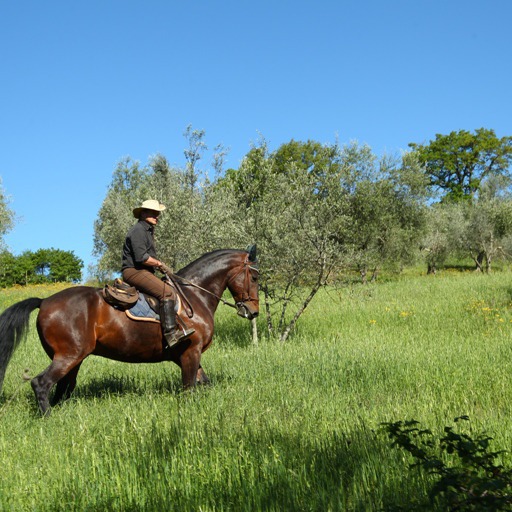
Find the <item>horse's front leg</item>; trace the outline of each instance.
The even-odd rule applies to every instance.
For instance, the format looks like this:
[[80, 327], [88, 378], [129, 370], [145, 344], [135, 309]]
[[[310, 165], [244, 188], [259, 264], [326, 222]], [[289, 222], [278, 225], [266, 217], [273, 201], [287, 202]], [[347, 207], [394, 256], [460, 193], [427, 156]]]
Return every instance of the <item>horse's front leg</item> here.
[[201, 365], [199, 365], [199, 368], [197, 372], [196, 379], [196, 384], [201, 385], [208, 385], [212, 382], [210, 380], [204, 371]]
[[182, 373], [182, 383], [184, 389], [191, 389], [195, 387], [200, 368], [201, 351], [199, 347], [191, 347], [184, 351], [180, 358], [180, 365]]

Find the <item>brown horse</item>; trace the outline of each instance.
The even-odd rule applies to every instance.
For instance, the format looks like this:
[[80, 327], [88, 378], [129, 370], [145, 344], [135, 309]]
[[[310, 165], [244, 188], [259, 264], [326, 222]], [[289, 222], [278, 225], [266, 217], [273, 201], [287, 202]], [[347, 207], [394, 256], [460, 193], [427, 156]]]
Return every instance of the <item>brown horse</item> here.
[[86, 357], [92, 354], [124, 362], [139, 363], [160, 362], [166, 360], [174, 361], [181, 369], [183, 385], [185, 389], [210, 382], [200, 365], [201, 355], [211, 344], [214, 331], [214, 314], [219, 303], [226, 288], [231, 292], [239, 315], [249, 319], [255, 318], [259, 312], [258, 289], [258, 272], [254, 265], [256, 256], [254, 248], [249, 251], [219, 250], [204, 255], [181, 270], [176, 275], [185, 296], [193, 312], [192, 318], [187, 318], [187, 326], [195, 328], [195, 334], [171, 349], [165, 348], [159, 323], [132, 320], [122, 311], [116, 309], [105, 302], [100, 289], [83, 286], [68, 288], [45, 299], [30, 298], [12, 305], [0, 315], [0, 390], [7, 365], [15, 349], [26, 334], [30, 313], [39, 307], [36, 326], [43, 348], [52, 360], [48, 368], [31, 380], [32, 385], [41, 413], [48, 414], [50, 410], [50, 390], [57, 383], [53, 404], [69, 397], [76, 385], [77, 375], [81, 364]]

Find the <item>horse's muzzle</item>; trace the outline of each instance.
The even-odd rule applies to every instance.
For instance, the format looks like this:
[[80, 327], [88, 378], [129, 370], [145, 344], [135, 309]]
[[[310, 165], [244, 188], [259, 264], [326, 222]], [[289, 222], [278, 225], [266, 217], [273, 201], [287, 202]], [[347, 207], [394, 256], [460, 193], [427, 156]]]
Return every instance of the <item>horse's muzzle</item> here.
[[260, 310], [251, 308], [247, 303], [240, 302], [236, 304], [237, 308], [237, 314], [242, 317], [251, 320], [257, 317], [259, 313], [259, 311]]

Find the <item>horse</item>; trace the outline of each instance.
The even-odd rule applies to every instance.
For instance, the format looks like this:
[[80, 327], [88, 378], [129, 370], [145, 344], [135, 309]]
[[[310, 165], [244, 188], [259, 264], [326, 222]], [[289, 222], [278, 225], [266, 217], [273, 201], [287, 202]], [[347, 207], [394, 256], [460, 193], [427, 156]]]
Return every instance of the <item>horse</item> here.
[[[153, 363], [171, 360], [181, 368], [182, 385], [185, 390], [194, 388], [198, 384], [206, 384], [210, 382], [200, 363], [202, 353], [211, 346], [214, 330], [214, 314], [221, 301], [236, 308], [239, 315], [252, 321], [259, 313], [258, 284], [258, 271], [256, 265], [256, 250], [254, 245], [249, 251], [222, 249], [205, 254], [176, 273], [173, 278], [178, 282], [189, 310], [186, 326], [196, 329], [191, 336], [174, 347], [167, 349], [162, 335], [160, 323], [134, 320], [128, 317], [125, 312], [111, 306], [104, 300], [101, 289], [89, 286], [79, 286], [67, 288], [44, 299], [34, 297], [23, 300], [7, 308], [0, 316], [0, 392], [7, 366], [18, 345], [26, 336], [31, 312], [39, 308], [36, 325], [41, 343], [52, 363], [42, 372], [30, 380], [42, 416], [50, 415], [51, 407], [70, 397], [75, 387], [80, 366], [86, 357], [94, 355], [129, 363]], [[221, 297], [227, 288], [231, 293], [236, 304], [229, 303]], [[50, 392], [55, 384], [55, 392], [50, 404]]]

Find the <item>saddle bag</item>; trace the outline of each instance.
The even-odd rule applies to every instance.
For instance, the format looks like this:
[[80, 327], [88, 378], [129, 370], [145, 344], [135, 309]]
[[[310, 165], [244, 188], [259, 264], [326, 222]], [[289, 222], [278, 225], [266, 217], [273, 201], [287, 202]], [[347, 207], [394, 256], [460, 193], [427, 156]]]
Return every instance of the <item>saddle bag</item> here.
[[104, 298], [107, 303], [118, 309], [124, 310], [130, 308], [137, 303], [139, 294], [135, 287], [129, 285], [117, 277], [112, 285], [106, 284], [102, 292]]

